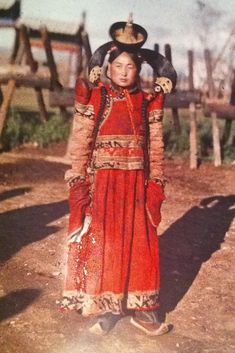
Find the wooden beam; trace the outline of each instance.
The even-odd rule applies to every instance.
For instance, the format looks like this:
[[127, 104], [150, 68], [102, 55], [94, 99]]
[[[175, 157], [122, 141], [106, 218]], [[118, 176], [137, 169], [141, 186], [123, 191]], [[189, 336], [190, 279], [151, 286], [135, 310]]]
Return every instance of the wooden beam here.
[[64, 88], [62, 92], [55, 90], [56, 91], [51, 91], [49, 95], [49, 103], [51, 107], [56, 107], [60, 106], [69, 107], [73, 107], [74, 105], [75, 94], [75, 90], [72, 88]]
[[202, 96], [201, 91], [197, 90], [191, 91], [181, 91], [177, 90], [176, 92], [169, 94], [166, 95], [165, 100], [165, 104], [164, 104], [166, 108], [176, 108], [174, 109], [183, 108], [189, 108], [191, 102], [195, 103], [197, 106], [197, 104], [201, 104], [201, 98]]
[[43, 78], [37, 75], [32, 73], [28, 73], [27, 75], [19, 75], [16, 73], [12, 73], [14, 74], [9, 74], [1, 75], [0, 78], [0, 84], [7, 84], [9, 80], [13, 80], [15, 81], [17, 86], [22, 86], [34, 88], [39, 88], [50, 89], [51, 85], [51, 82], [49, 78]]
[[210, 117], [212, 116], [212, 112], [214, 112], [216, 113], [218, 118], [222, 119], [235, 120], [235, 106], [228, 104], [210, 103], [209, 103], [205, 105], [204, 110], [204, 114], [206, 117]]

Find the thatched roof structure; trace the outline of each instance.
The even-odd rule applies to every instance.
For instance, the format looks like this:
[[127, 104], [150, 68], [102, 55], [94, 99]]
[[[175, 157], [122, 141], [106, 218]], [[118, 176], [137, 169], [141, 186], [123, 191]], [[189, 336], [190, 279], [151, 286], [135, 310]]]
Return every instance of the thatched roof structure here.
[[20, 15], [20, 0], [0, 0], [0, 19], [9, 20], [15, 21]]
[[74, 43], [78, 44], [78, 41], [80, 37], [80, 33], [83, 28], [83, 24], [76, 22], [65, 22], [42, 18], [20, 17], [17, 22], [17, 26], [24, 24], [29, 30], [29, 36], [32, 38], [40, 38], [40, 28], [45, 26], [50, 34], [50, 38], [53, 40], [57, 40], [63, 42], [67, 42]]

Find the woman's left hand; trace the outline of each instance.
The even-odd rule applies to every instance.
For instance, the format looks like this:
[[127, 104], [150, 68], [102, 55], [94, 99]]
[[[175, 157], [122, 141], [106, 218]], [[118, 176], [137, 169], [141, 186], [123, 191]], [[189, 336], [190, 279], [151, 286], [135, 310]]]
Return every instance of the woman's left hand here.
[[146, 192], [146, 208], [148, 216], [152, 225], [157, 228], [160, 223], [161, 219], [161, 208], [163, 200], [165, 200], [165, 196], [163, 187], [159, 184], [149, 179]]

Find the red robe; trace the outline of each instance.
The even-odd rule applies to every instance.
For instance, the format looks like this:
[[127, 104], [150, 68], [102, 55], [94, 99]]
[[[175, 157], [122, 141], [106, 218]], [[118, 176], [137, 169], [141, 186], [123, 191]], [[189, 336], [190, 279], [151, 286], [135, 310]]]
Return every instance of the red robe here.
[[[158, 307], [159, 288], [160, 284], [158, 238], [155, 230], [160, 220], [160, 207], [164, 195], [159, 185], [151, 181], [146, 189], [144, 174], [143, 131], [143, 120], [141, 114], [141, 110], [144, 94], [140, 91], [129, 94], [120, 94], [107, 87], [108, 100], [101, 125], [98, 134], [91, 164], [94, 174], [89, 177], [87, 170], [93, 130], [100, 103], [100, 89], [94, 89], [89, 104], [85, 106], [79, 106], [75, 115], [72, 146], [72, 167], [66, 174], [66, 181], [71, 182], [79, 180], [77, 185], [87, 185], [87, 181], [90, 177], [90, 197], [85, 191], [80, 198], [73, 197], [73, 201], [70, 205], [71, 209], [69, 234], [72, 239], [69, 244], [67, 271], [62, 306], [66, 308], [80, 310], [83, 315], [100, 314], [107, 312], [119, 313], [126, 309], [143, 310], [152, 310]], [[149, 104], [148, 111], [150, 138], [149, 147], [150, 169], [150, 180], [163, 179], [162, 105], [164, 101], [160, 95]], [[84, 224], [84, 214], [80, 211], [86, 209], [86, 219], [88, 230], [83, 228]], [[79, 205], [79, 215], [73, 212], [77, 201]]]

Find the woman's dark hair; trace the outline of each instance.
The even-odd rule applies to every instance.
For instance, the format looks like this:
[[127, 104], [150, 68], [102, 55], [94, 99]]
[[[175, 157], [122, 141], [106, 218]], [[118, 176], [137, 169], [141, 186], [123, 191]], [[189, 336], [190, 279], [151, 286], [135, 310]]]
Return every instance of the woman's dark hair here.
[[123, 50], [119, 48], [114, 48], [116, 49], [111, 49], [111, 50], [108, 61], [110, 64], [120, 55], [124, 52], [126, 52], [128, 54], [135, 64], [137, 68], [138, 73], [140, 72], [141, 68], [142, 60], [141, 55], [136, 52], [130, 52]]

